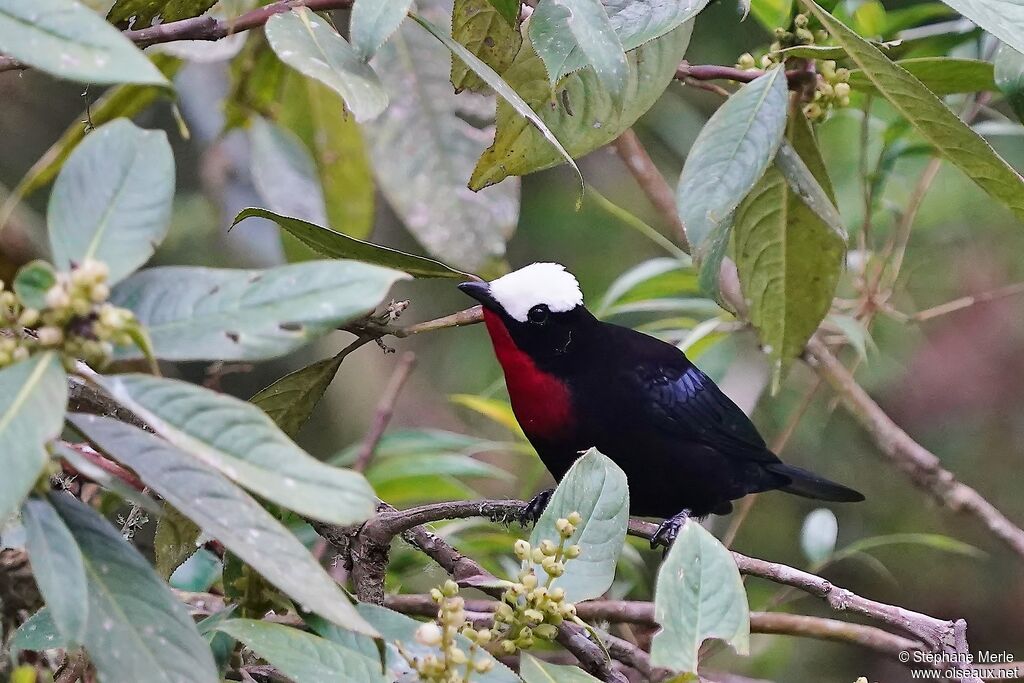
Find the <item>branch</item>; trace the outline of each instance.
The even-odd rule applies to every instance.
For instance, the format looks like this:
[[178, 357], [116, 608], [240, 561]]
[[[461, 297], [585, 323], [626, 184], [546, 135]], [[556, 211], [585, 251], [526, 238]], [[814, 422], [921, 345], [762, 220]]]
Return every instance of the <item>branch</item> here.
[[917, 487], [931, 494], [934, 499], [951, 510], [972, 515], [1019, 556], [1024, 559], [1024, 532], [974, 489], [958, 481], [953, 473], [943, 467], [939, 458], [914, 440], [893, 421], [856, 381], [848, 371], [820, 340], [813, 338], [808, 342], [806, 353], [808, 361], [823, 379], [831, 385], [841, 403], [872, 437], [882, 454], [894, 465], [906, 474]]
[[373, 456], [380, 441], [393, 415], [395, 405], [402, 388], [408, 379], [415, 365], [416, 357], [412, 352], [406, 352], [401, 357], [382, 395], [376, 411], [371, 429], [367, 434], [351, 469], [363, 473]]
[[690, 248], [683, 224], [678, 214], [675, 193], [657, 168], [636, 134], [632, 129], [626, 129], [613, 143], [618, 154], [650, 201], [658, 211], [664, 221], [671, 227], [679, 245], [684, 251], [689, 252]]

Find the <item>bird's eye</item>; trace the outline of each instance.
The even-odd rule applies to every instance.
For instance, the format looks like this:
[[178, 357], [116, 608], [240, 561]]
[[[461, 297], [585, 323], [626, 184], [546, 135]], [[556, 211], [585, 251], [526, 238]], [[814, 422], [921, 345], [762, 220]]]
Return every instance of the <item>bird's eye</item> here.
[[531, 323], [542, 324], [546, 322], [550, 312], [547, 306], [542, 303], [531, 308], [528, 313], [528, 318]]

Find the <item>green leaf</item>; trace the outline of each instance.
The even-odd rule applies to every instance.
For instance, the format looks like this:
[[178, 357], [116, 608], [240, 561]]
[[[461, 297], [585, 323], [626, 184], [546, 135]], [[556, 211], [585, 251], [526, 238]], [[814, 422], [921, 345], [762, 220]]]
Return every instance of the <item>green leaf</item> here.
[[97, 513], [83, 503], [65, 493], [52, 493], [50, 500], [74, 537], [83, 555], [89, 593], [88, 620], [83, 643], [102, 681], [145, 681], [155, 683], [220, 683], [209, 648], [198, 632], [188, 612], [156, 574], [142, 555], [122, 538], [119, 532]]
[[[565, 572], [557, 581], [557, 585], [566, 591], [566, 598], [570, 603], [598, 597], [610, 587], [614, 578], [616, 564], [624, 543], [629, 516], [629, 492], [626, 476], [616, 464], [595, 449], [591, 449], [577, 460], [562, 479], [531, 534], [530, 541], [536, 548], [544, 538], [558, 543], [560, 536], [555, 522], [575, 511], [580, 513], [583, 520], [567, 543], [581, 546], [581, 555], [567, 563]], [[538, 578], [547, 576], [540, 565], [534, 566]]]
[[678, 672], [697, 672], [699, 646], [709, 637], [725, 640], [740, 654], [747, 654], [749, 639], [749, 612], [743, 583], [731, 553], [694, 519], [684, 525], [658, 572], [655, 593], [655, 620], [663, 627], [654, 637], [651, 648], [651, 665], [666, 667]]
[[[149, 496], [132, 487], [116, 476], [105, 470], [82, 455], [79, 451], [60, 441], [54, 441], [49, 444], [49, 448], [54, 455], [68, 462], [74, 470], [89, 480], [115, 493], [130, 504], [138, 506], [155, 517], [159, 517], [163, 514], [161, 506]], [[159, 532], [160, 522], [158, 519], [157, 529]]]
[[80, 550], [67, 527], [50, 504], [43, 499], [28, 499], [22, 507], [22, 520], [27, 534], [26, 545], [31, 563], [34, 577], [46, 602], [47, 607], [65, 643], [83, 643], [88, 615], [88, 599], [84, 561]]
[[750, 12], [762, 26], [770, 31], [778, 27], [784, 27], [790, 25], [794, 0], [750, 0]]
[[506, 21], [511, 25], [517, 25], [521, 4], [520, 0], [488, 0], [489, 4], [493, 6]]
[[0, 53], [64, 79], [95, 84], [126, 83], [152, 84], [170, 87], [170, 83], [139, 49], [119, 31], [93, 11], [73, 0], [0, 0]]
[[0, 520], [5, 519], [17, 510], [42, 473], [48, 457], [44, 446], [46, 442], [58, 436], [62, 427], [67, 398], [66, 376], [62, 367], [60, 358], [55, 352], [46, 352], [0, 370], [0, 470], [3, 474], [3, 484], [0, 488]]
[[1024, 121], [1024, 54], [1005, 44], [1000, 46], [995, 56], [994, 79], [1000, 91], [1006, 99], [1019, 119]]
[[904, 533], [884, 535], [861, 539], [846, 546], [835, 553], [834, 560], [882, 547], [893, 545], [916, 545], [933, 549], [948, 553], [976, 558], [986, 558], [988, 554], [974, 546], [941, 534], [915, 533]]
[[57, 282], [56, 272], [50, 263], [40, 260], [35, 260], [23, 266], [17, 273], [12, 286], [15, 293], [22, 303], [27, 307], [39, 310], [46, 308], [46, 294]]
[[109, 283], [116, 283], [145, 263], [168, 231], [175, 185], [175, 168], [173, 154], [164, 132], [140, 129], [126, 119], [118, 119], [101, 127], [88, 135], [69, 157], [57, 178], [49, 201], [48, 218], [51, 248], [56, 268], [63, 270], [89, 259], [105, 262], [110, 270]]
[[[734, 254], [744, 298], [748, 303], [751, 321], [757, 330], [762, 346], [773, 362], [773, 384], [776, 389], [791, 363], [802, 354], [805, 344], [829, 311], [844, 263], [846, 242], [841, 226], [829, 226], [791, 187], [777, 164], [770, 167], [737, 209], [733, 228]], [[797, 108], [790, 117], [789, 139], [806, 166], [811, 183], [830, 185], [823, 161], [806, 118]], [[823, 191], [818, 203], [832, 204], [830, 197]]]
[[[384, 298], [393, 283], [406, 277], [397, 271], [349, 261], [313, 261], [282, 266], [263, 271], [182, 267], [153, 268], [137, 273], [113, 289], [113, 304], [131, 309], [149, 332], [156, 356], [168, 360], [257, 360], [283, 355], [373, 310]], [[142, 353], [136, 348], [118, 347], [118, 357], [139, 357]]]
[[600, 315], [606, 315], [618, 304], [625, 304], [654, 299], [698, 293], [697, 276], [688, 257], [684, 260], [662, 257], [642, 262], [619, 275], [607, 289], [597, 309]]
[[[668, 33], [697, 15], [708, 4], [707, 0], [603, 0], [612, 27], [626, 51], [632, 50], [652, 40]], [[584, 63], [576, 62], [574, 68], [583, 67]]]
[[629, 68], [624, 49], [600, 0], [541, 0], [529, 21], [529, 35], [534, 48], [544, 62], [552, 88], [576, 66], [569, 61], [574, 52], [578, 54], [577, 61], [594, 69], [598, 83], [616, 99], [622, 96], [628, 84]]
[[[438, 648], [421, 644], [415, 639], [415, 635], [422, 622], [389, 609], [368, 603], [359, 603], [356, 608], [359, 613], [380, 632], [386, 646], [386, 665], [389, 676], [388, 680], [415, 680], [408, 663], [400, 653], [397, 644], [413, 657], [422, 657], [432, 653], [436, 654]], [[507, 667], [485, 651], [480, 651], [476, 656], [494, 660], [493, 668], [485, 673], [474, 673], [471, 680], [475, 683], [521, 683], [521, 679]], [[461, 649], [467, 652], [471, 644], [466, 637], [458, 633], [454, 639]], [[336, 633], [322, 629], [318, 624], [312, 622], [314, 629], [324, 637], [338, 641]], [[343, 638], [349, 639], [350, 635], [342, 633]], [[348, 641], [340, 641], [344, 644]]]
[[341, 353], [331, 358], [324, 359], [293, 372], [279, 379], [253, 396], [249, 401], [264, 411], [283, 432], [291, 438], [295, 438], [322, 398], [337, 372], [344, 358]]
[[818, 508], [807, 515], [802, 526], [800, 539], [801, 547], [806, 557], [813, 563], [820, 563], [826, 560], [834, 551], [838, 533], [838, 522], [834, 513], [826, 508]]
[[437, 453], [430, 454], [418, 454], [381, 458], [379, 453], [373, 465], [366, 471], [366, 476], [375, 489], [401, 479], [448, 476], [468, 478], [485, 478], [508, 481], [514, 480], [514, 476], [502, 469], [483, 461], [464, 455]]
[[[201, 535], [200, 527], [169, 503], [165, 502], [157, 522], [154, 540], [155, 569], [164, 580], [168, 580], [177, 568], [197, 551]], [[114, 454], [115, 459], [121, 459], [118, 455]], [[93, 442], [99, 441], [98, 436]], [[88, 432], [82, 432], [88, 436]]]
[[414, 255], [354, 238], [295, 218], [278, 215], [264, 209], [248, 208], [236, 215], [233, 226], [250, 217], [260, 217], [273, 221], [305, 244], [324, 256], [339, 259], [350, 259], [403, 271], [416, 278], [444, 278], [467, 279], [468, 273], [453, 268], [433, 259]]
[[1024, 52], [1024, 6], [1014, 0], [942, 0], [948, 5], [967, 18], [1015, 49], [1019, 52]]
[[[592, 69], [581, 70], [565, 78], [553, 94], [543, 63], [529, 42], [525, 41], [512, 65], [502, 76], [529, 106], [536, 109], [542, 121], [574, 158], [580, 157], [612, 141], [650, 109], [672, 80], [689, 43], [693, 23], [688, 21], [674, 30], [627, 53], [630, 71], [624, 98], [618, 103], [601, 87]], [[497, 126], [494, 142], [479, 159], [470, 182], [470, 188], [479, 190], [512, 175], [523, 175], [562, 163], [562, 159], [529, 122], [506, 103], [498, 103]]]
[[733, 213], [768, 168], [784, 136], [787, 116], [788, 90], [784, 71], [778, 67], [738, 89], [712, 116], [701, 130], [686, 159], [677, 189], [677, 205], [695, 260], [700, 265], [702, 286], [713, 292], [718, 291], [706, 283], [717, 281], [718, 268], [729, 238]]
[[300, 139], [292, 132], [259, 116], [253, 115], [250, 120], [250, 167], [253, 183], [262, 201], [275, 213], [293, 216], [321, 225], [327, 221], [325, 202], [314, 161]]
[[17, 629], [8, 644], [11, 661], [17, 661], [21, 652], [26, 651], [41, 652], [45, 650], [64, 649], [69, 645], [57, 629], [53, 616], [48, 608], [44, 607], [34, 614]]
[[[501, 99], [502, 103], [512, 108], [519, 116], [524, 118], [549, 146], [547, 150], [568, 162], [575, 172], [582, 192], [583, 182], [582, 175], [572, 156], [563, 146], [559, 139], [549, 128], [544, 120], [510, 83], [497, 74], [463, 46], [455, 41], [435, 25], [416, 15], [411, 16], [446, 46], [451, 52], [494, 90]], [[491, 184], [497, 183], [501, 178], [494, 179], [490, 182], [481, 185], [475, 178], [479, 169], [479, 164], [469, 182], [470, 189], [478, 191]]]
[[136, 30], [149, 27], [154, 23], [154, 19], [158, 19], [160, 24], [196, 17], [203, 14], [215, 4], [218, 0], [115, 0], [107, 15], [107, 21], [122, 28], [130, 28]]
[[[452, 37], [500, 75], [511, 65], [522, 43], [522, 36], [515, 25], [515, 21], [509, 22], [497, 7], [488, 0], [455, 0], [452, 17]], [[486, 83], [475, 74], [461, 60], [453, 59], [451, 66], [451, 82], [457, 93], [463, 90], [480, 91], [486, 89]]]
[[333, 90], [315, 80], [293, 73], [286, 79], [278, 121], [299, 135], [312, 152], [325, 202], [327, 224], [347, 235], [364, 239], [372, 233], [374, 226], [375, 190], [368, 152], [360, 127], [352, 117], [344, 115], [344, 103]]
[[[296, 683], [321, 683], [332, 680], [343, 681], [384, 682], [380, 658], [359, 650], [343, 646], [330, 640], [283, 625], [250, 619], [231, 619], [218, 625], [216, 629], [240, 641]], [[371, 645], [372, 640], [362, 635]]]
[[366, 129], [378, 187], [408, 229], [430, 254], [464, 269], [481, 270], [504, 256], [506, 240], [512, 235], [518, 221], [519, 189], [516, 183], [475, 195], [464, 188], [475, 160], [485, 147], [486, 135], [465, 119], [488, 115], [467, 108], [479, 99], [454, 96], [449, 80], [449, 57], [445, 49], [419, 27], [408, 22], [378, 53], [374, 61], [393, 105]]
[[297, 7], [288, 12], [278, 13], [269, 19], [265, 27], [266, 37], [274, 51], [283, 62], [302, 73], [323, 83], [336, 91], [359, 122], [374, 118], [384, 110], [388, 102], [387, 96], [376, 74], [329, 24], [305, 7]]
[[[154, 435], [109, 418], [74, 413], [69, 420], [99, 449], [133, 469], [145, 483], [201, 528], [205, 534], [215, 538], [299, 604], [346, 628], [375, 636], [376, 632], [359, 616], [338, 586], [309, 553], [299, 540], [257, 502], [209, 465]], [[287, 479], [281, 479], [282, 487], [288, 488]], [[224, 431], [231, 431], [229, 422]]]
[[351, 524], [365, 520], [376, 511], [376, 498], [363, 477], [358, 473], [325, 465], [302, 450], [274, 425], [267, 415], [250, 403], [184, 382], [142, 375], [121, 375], [102, 379], [103, 386], [117, 399], [133, 410], [160, 435], [176, 446], [261, 496], [304, 515], [330, 523]]
[[[996, 90], [992, 63], [980, 60], [945, 57], [923, 57], [901, 60], [894, 63], [922, 82], [928, 90], [939, 96], [943, 95]], [[852, 88], [866, 92], [878, 92], [870, 78], [862, 71], [858, 69], [850, 72], [849, 82]]]
[[399, 27], [406, 16], [412, 4], [412, 0], [357, 0], [352, 8], [350, 30], [353, 49], [364, 61], [368, 61]]
[[524, 652], [521, 657], [520, 666], [520, 675], [525, 683], [584, 683], [599, 681], [577, 666], [552, 664], [536, 658]]
[[[923, 137], [990, 195], [1007, 205], [1018, 218], [1024, 218], [1024, 179], [991, 148], [985, 140], [962, 121], [919, 81], [810, 0], [801, 0], [847, 51], [850, 57], [895, 109], [911, 123]], [[961, 0], [949, 3], [956, 8]], [[1013, 5], [999, 2], [1006, 5], [1008, 12]]]
[[228, 93], [224, 101], [225, 131], [246, 125], [251, 114], [255, 113], [271, 117], [277, 108], [285, 78], [291, 72], [277, 56], [261, 32], [251, 31], [237, 58], [231, 60], [229, 67], [229, 82]]

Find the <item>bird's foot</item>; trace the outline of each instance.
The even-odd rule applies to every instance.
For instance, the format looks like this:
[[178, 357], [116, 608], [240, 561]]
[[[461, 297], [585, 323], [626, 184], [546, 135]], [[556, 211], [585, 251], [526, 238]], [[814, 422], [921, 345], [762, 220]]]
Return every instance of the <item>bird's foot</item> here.
[[685, 509], [677, 514], [665, 520], [659, 527], [650, 540], [650, 547], [655, 550], [659, 545], [664, 547], [666, 553], [674, 542], [679, 532], [687, 522], [690, 516], [690, 510]]
[[521, 524], [525, 527], [528, 523], [535, 525], [541, 515], [547, 506], [554, 492], [554, 489], [547, 489], [539, 493], [532, 498], [523, 510], [520, 520]]

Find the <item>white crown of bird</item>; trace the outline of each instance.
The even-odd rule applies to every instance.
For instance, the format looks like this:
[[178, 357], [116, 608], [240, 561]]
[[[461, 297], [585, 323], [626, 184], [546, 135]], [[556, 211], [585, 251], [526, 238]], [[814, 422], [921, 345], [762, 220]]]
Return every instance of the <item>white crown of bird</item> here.
[[553, 313], [569, 311], [583, 304], [583, 295], [577, 280], [563, 265], [556, 263], [533, 263], [503, 276], [489, 283], [491, 294], [509, 316], [518, 321], [523, 322], [527, 320], [529, 310], [535, 306], [543, 304]]

